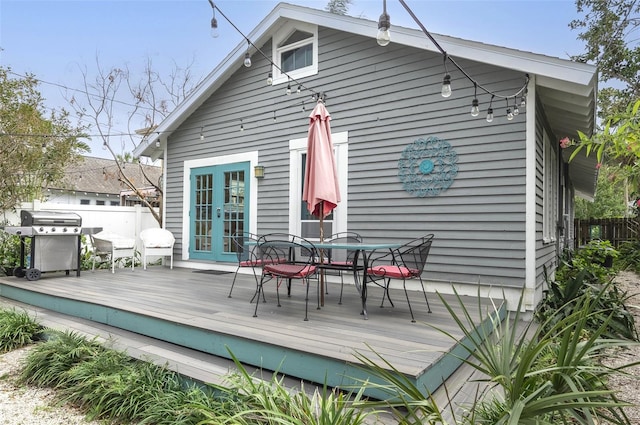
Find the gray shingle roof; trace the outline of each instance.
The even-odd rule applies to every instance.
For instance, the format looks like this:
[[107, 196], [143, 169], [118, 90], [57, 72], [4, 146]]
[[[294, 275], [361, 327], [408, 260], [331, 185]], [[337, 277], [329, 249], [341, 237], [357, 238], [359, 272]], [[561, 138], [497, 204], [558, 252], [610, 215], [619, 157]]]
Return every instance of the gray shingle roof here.
[[[115, 161], [116, 160], [92, 157], [83, 157], [84, 159], [76, 164], [70, 165], [65, 172], [65, 177], [61, 183], [56, 185], [61, 187], [52, 187], [48, 188], [61, 190], [98, 193], [119, 195], [122, 190], [129, 190], [129, 187], [120, 181], [118, 167]], [[143, 165], [132, 163], [127, 163], [123, 169], [126, 176], [139, 188], [147, 188], [152, 186], [144, 177], [140, 167], [144, 167], [144, 172], [155, 185], [161, 186], [162, 167], [149, 165]]]

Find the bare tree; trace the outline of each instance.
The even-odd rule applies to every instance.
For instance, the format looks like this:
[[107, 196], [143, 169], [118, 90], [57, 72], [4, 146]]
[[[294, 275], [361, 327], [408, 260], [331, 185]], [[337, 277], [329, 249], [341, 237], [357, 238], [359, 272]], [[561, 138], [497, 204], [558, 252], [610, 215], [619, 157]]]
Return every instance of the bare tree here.
[[[90, 77], [86, 68], [81, 69], [84, 85], [83, 90], [76, 92], [66, 98], [77, 115], [91, 126], [92, 133], [96, 133], [102, 142], [103, 148], [109, 151], [117, 166], [117, 171], [114, 175], [123, 185], [133, 192], [152, 213], [157, 222], [162, 226], [162, 205], [163, 189], [159, 181], [154, 181], [145, 172], [143, 165], [138, 158], [133, 158], [131, 153], [145, 137], [151, 134], [158, 125], [197, 85], [191, 74], [191, 64], [182, 69], [175, 63], [169, 75], [164, 76], [155, 71], [151, 60], [147, 59], [144, 69], [139, 75], [133, 75], [128, 67], [121, 67], [104, 68], [96, 57], [97, 70], [95, 77]], [[130, 179], [124, 171], [126, 163], [139, 167], [146, 181], [144, 187]], [[159, 197], [149, 198], [149, 186], [154, 188]], [[156, 211], [154, 201], [159, 201], [160, 210]]]
[[353, 0], [329, 0], [327, 5], [324, 9], [332, 13], [340, 15], [346, 15], [349, 7]]

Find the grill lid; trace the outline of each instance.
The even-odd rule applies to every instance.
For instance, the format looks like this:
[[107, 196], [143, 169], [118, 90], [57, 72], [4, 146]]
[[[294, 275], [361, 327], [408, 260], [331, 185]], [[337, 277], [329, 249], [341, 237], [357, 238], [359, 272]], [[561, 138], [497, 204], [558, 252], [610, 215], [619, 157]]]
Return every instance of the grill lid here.
[[20, 215], [21, 217], [21, 226], [37, 226], [35, 225], [44, 226], [81, 226], [82, 219], [80, 215], [70, 212], [39, 211], [22, 210]]

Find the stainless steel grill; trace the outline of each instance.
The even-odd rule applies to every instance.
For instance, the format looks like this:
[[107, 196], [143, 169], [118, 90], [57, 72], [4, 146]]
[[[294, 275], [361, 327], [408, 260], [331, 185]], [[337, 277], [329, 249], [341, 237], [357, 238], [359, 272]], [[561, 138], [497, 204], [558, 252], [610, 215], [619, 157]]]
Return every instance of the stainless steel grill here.
[[[33, 211], [21, 210], [21, 226], [5, 227], [3, 231], [20, 236], [21, 240], [21, 261], [20, 266], [14, 270], [14, 275], [18, 277], [25, 277], [31, 281], [39, 279], [42, 272], [59, 271], [65, 271], [68, 275], [71, 270], [77, 270], [77, 276], [80, 276], [81, 234], [83, 233], [81, 216], [75, 213], [67, 212]], [[30, 254], [25, 264], [25, 238], [31, 238]]]

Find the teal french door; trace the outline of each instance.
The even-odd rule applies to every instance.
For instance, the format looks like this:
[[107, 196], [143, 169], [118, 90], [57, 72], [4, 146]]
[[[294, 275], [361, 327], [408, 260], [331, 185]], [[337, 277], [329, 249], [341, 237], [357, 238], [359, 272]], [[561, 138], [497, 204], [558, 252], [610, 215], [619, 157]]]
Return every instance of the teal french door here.
[[190, 232], [189, 257], [195, 259], [232, 262], [237, 260], [236, 254], [232, 250], [231, 238], [235, 234], [249, 230], [249, 204], [250, 174], [249, 162], [236, 163], [196, 168], [192, 169], [190, 179]]

